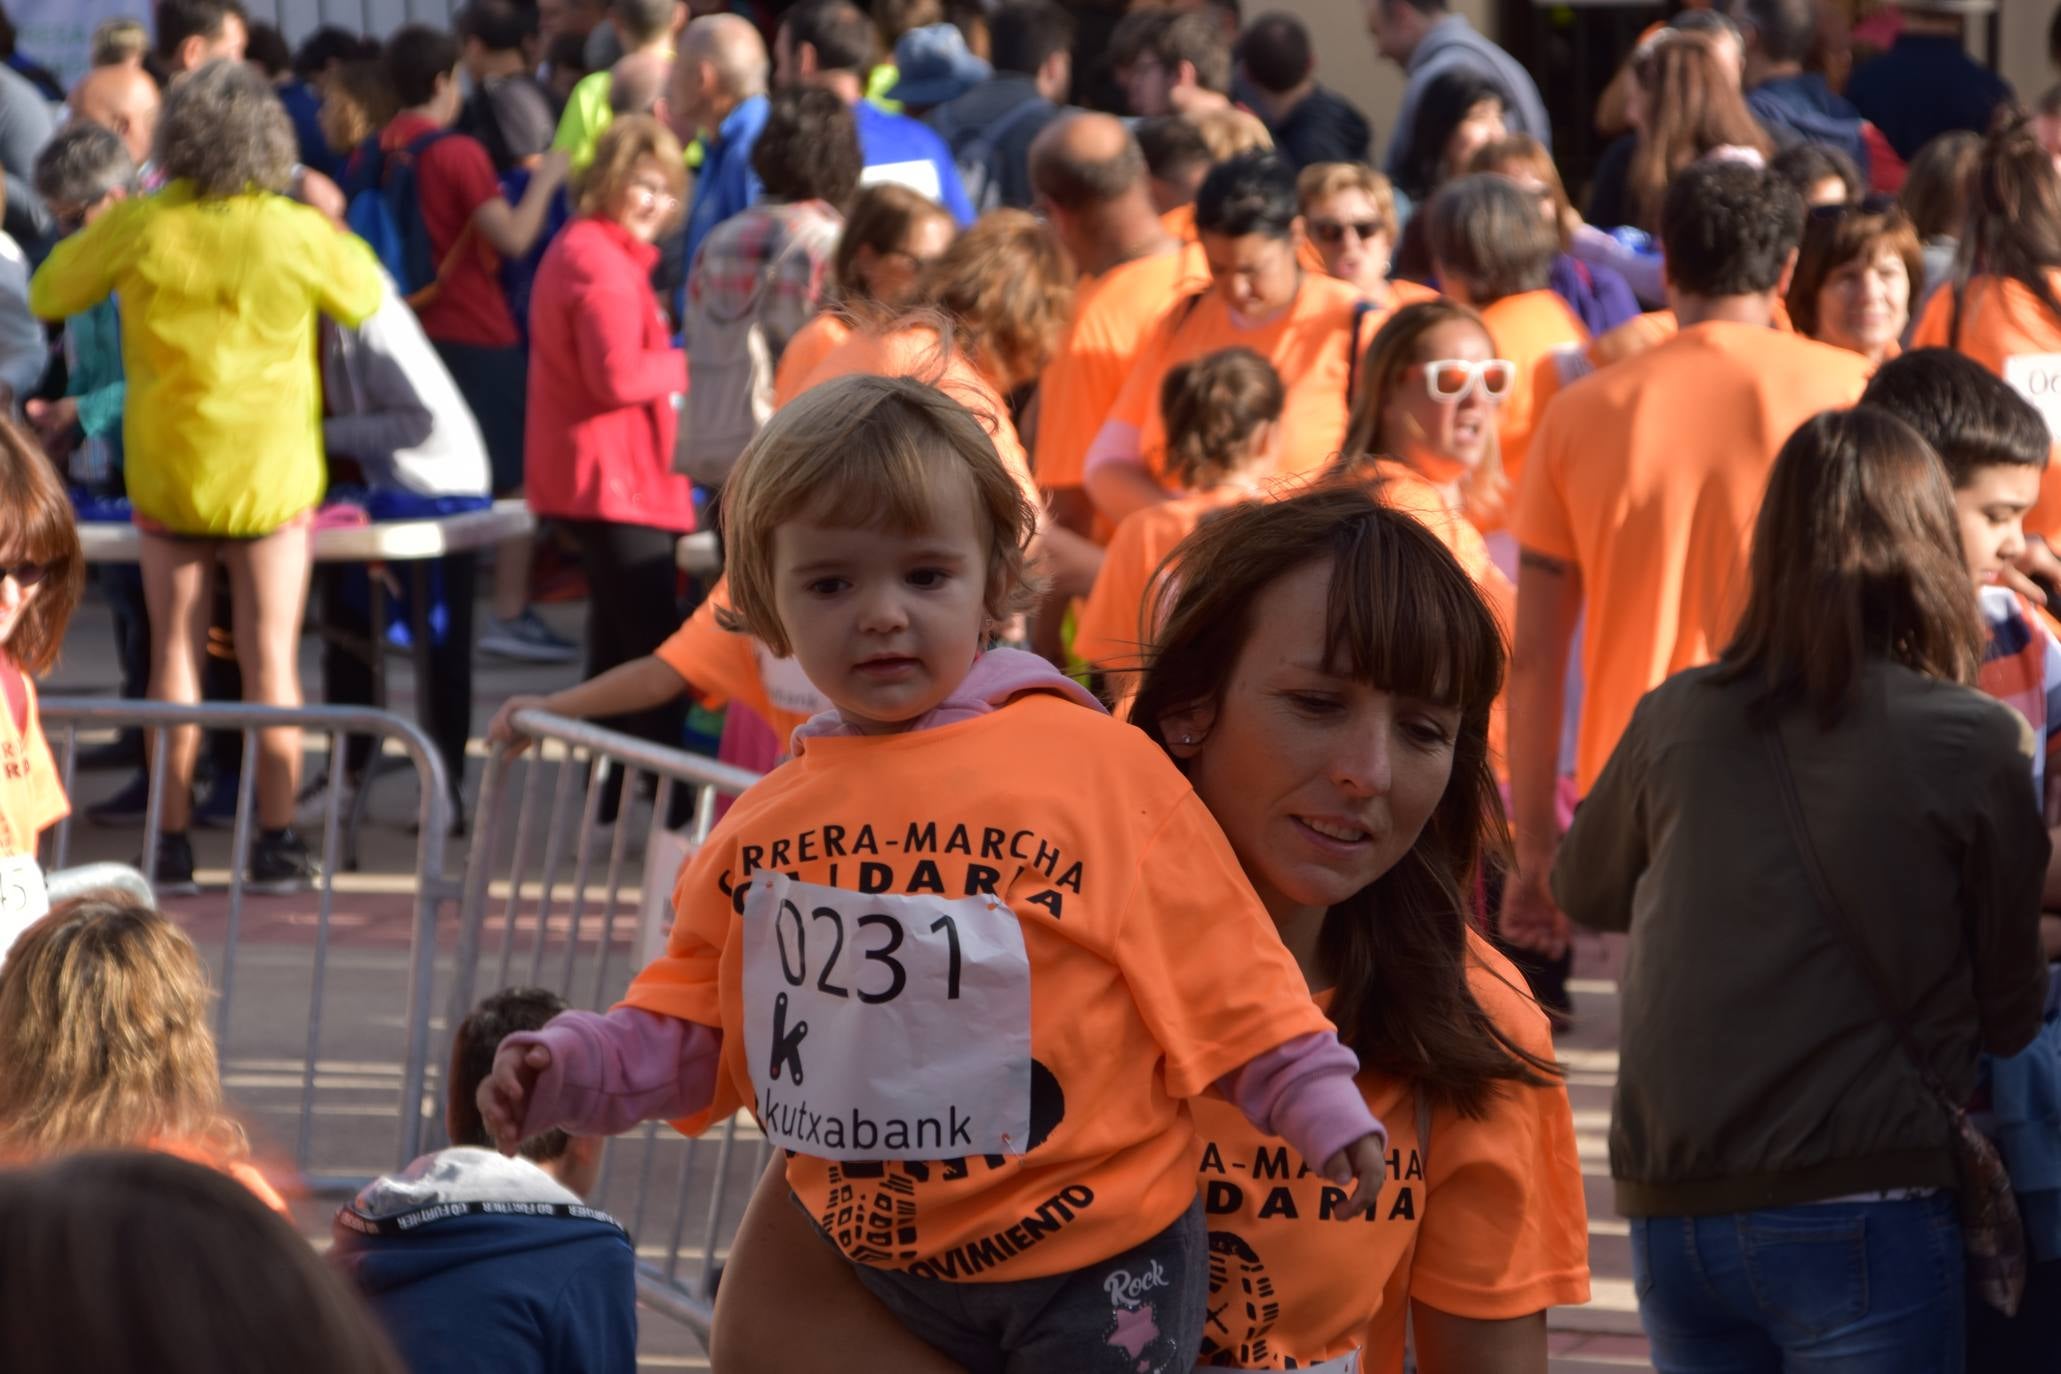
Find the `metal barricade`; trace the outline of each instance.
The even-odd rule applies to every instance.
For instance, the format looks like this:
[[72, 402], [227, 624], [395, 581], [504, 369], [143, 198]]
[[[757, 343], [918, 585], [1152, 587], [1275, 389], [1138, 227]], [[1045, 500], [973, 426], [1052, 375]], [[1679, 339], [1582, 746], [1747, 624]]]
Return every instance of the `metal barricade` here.
[[[576, 1007], [603, 1010], [617, 1000], [635, 970], [664, 944], [676, 871], [713, 825], [719, 797], [737, 795], [758, 779], [752, 772], [534, 709], [513, 718], [528, 753], [497, 747], [489, 761], [476, 806], [454, 966], [437, 1063], [447, 1063], [450, 1036], [481, 994], [512, 985], [552, 987]], [[623, 1221], [637, 1245], [640, 1299], [706, 1338], [711, 1312], [712, 1275], [771, 1151], [747, 1119], [734, 1118], [704, 1140], [687, 1140], [659, 1122], [611, 1141], [593, 1201]], [[441, 1095], [425, 1104], [422, 1148], [440, 1141]], [[683, 789], [692, 789], [693, 813], [678, 831], [665, 826]], [[605, 815], [610, 787], [619, 786], [620, 812], [611, 822]]]
[[[67, 796], [75, 796], [75, 765], [81, 732], [141, 728], [162, 748], [168, 730], [189, 725], [243, 735], [240, 787], [227, 854], [226, 911], [216, 912], [211, 899], [169, 905], [212, 964], [218, 994], [215, 1031], [227, 1094], [253, 1131], [260, 1154], [291, 1145], [294, 1170], [317, 1193], [348, 1195], [372, 1175], [405, 1165], [416, 1153], [427, 1086], [439, 914], [458, 899], [458, 885], [444, 875], [444, 849], [451, 822], [450, 792], [441, 756], [418, 725], [384, 711], [338, 706], [284, 708], [212, 703], [184, 705], [122, 699], [48, 697], [41, 702], [41, 724], [56, 754]], [[321, 810], [318, 880], [311, 890], [288, 898], [246, 893], [246, 871], [256, 831], [255, 804], [260, 731], [293, 727], [327, 739], [328, 780]], [[405, 872], [343, 879], [346, 740], [368, 735], [381, 755], [392, 744], [412, 763], [418, 784], [414, 854]], [[141, 843], [142, 878], [153, 883], [163, 806], [163, 775], [153, 772]], [[64, 869], [80, 844], [70, 818], [44, 837], [45, 869]], [[120, 865], [93, 865], [125, 892], [149, 898]], [[102, 881], [68, 870], [66, 892]], [[379, 1121], [392, 1116], [396, 1128], [383, 1146]], [[332, 1002], [347, 1012], [331, 1025], [325, 1015]]]

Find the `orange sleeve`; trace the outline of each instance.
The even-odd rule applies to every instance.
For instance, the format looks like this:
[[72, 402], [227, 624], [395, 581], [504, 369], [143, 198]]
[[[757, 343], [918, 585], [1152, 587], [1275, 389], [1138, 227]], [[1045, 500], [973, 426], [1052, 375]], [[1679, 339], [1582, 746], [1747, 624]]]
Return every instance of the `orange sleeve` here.
[[[1544, 1087], [1505, 1084], [1497, 1091], [1484, 1118], [1472, 1121], [1451, 1110], [1435, 1110], [1426, 1157], [1426, 1201], [1410, 1265], [1410, 1297], [1458, 1317], [1500, 1321], [1589, 1299], [1586, 1202], [1569, 1098], [1563, 1083]], [[1551, 1060], [1554, 1051], [1544, 1015], [1523, 988], [1521, 975], [1470, 930], [1470, 984], [1477, 999], [1504, 1034], [1530, 1052]]]
[[1151, 570], [1145, 563], [1143, 524], [1138, 517], [1154, 513], [1150, 510], [1137, 512], [1119, 524], [1111, 540], [1090, 594], [1077, 614], [1072, 649], [1080, 660], [1101, 668], [1138, 666], [1144, 652], [1140, 641], [1142, 604]]
[[1533, 438], [1532, 452], [1520, 480], [1511, 513], [1510, 528], [1519, 545], [1554, 559], [1576, 561], [1578, 552], [1559, 474], [1568, 395], [1564, 392], [1547, 406]]
[[1117, 926], [1111, 955], [1121, 967], [1141, 1015], [1165, 1054], [1167, 1092], [1178, 1098], [1196, 1097], [1225, 1075], [1291, 1038], [1334, 1029], [1307, 993], [1307, 985], [1238, 864], [1221, 830], [1192, 790], [1184, 790], [1141, 857]]
[[752, 704], [763, 698], [757, 659], [748, 636], [724, 630], [716, 621], [717, 608], [727, 605], [727, 583], [720, 580], [688, 619], [654, 651], [654, 655], [680, 675], [706, 709], [718, 709], [734, 698]]
[[1917, 324], [1912, 332], [1910, 343], [1912, 349], [1948, 346], [1953, 298], [1951, 286], [1944, 286], [1931, 293], [1924, 305]]
[[816, 315], [791, 339], [782, 355], [775, 374], [774, 404], [776, 409], [784, 406], [805, 389], [810, 376], [821, 363], [851, 332], [851, 326], [836, 313], [824, 312]]

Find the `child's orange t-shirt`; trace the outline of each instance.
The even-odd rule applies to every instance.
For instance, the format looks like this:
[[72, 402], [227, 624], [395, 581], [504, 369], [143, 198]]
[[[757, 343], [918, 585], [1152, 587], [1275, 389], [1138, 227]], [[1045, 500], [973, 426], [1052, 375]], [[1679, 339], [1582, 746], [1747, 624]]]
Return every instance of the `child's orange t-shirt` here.
[[[1996, 373], [2037, 408], [2047, 423], [2051, 436], [2061, 437], [2061, 324], [2026, 286], [2010, 278], [1976, 277], [1968, 284], [1962, 304], [1958, 339], [1954, 334], [1954, 297], [1950, 288], [1933, 292], [1910, 339], [1913, 348], [1952, 347]], [[2061, 544], [2061, 442], [2057, 445], [2042, 478], [2039, 500], [2025, 518], [2025, 529]], [[2061, 270], [2049, 274], [2049, 286], [2061, 299]]]
[[809, 321], [790, 339], [775, 372], [774, 405], [776, 409], [787, 404], [804, 389], [817, 366], [851, 335], [854, 327], [844, 314], [836, 310], [822, 310]]
[[1134, 364], [1170, 311], [1188, 295], [1209, 285], [1209, 271], [1199, 248], [1190, 242], [1175, 251], [1126, 262], [1082, 283], [1076, 294], [1076, 313], [1040, 380], [1034, 469], [1039, 485], [1049, 491], [1082, 485], [1085, 454], [1114, 405]]
[[[1336, 1215], [1348, 1193], [1325, 1179], [1281, 1141], [1261, 1135], [1230, 1104], [1214, 1098], [1198, 1100], [1195, 1114], [1205, 1142], [1200, 1177], [1213, 1257], [1201, 1367], [1300, 1369], [1359, 1353], [1364, 1374], [1401, 1374], [1408, 1309], [1413, 1299], [1464, 1319], [1507, 1320], [1589, 1300], [1586, 1201], [1569, 1099], [1564, 1086], [1499, 1085], [1480, 1120], [1442, 1106], [1429, 1109], [1429, 1140], [1420, 1139], [1419, 1097], [1414, 1082], [1368, 1069], [1356, 1079], [1368, 1105], [1391, 1129], [1388, 1172], [1374, 1213], [1349, 1220]], [[1506, 1037], [1549, 1060], [1554, 1051], [1546, 1019], [1513, 967], [1470, 929], [1468, 983], [1478, 1002]]]
[[831, 706], [804, 674], [796, 658], [778, 658], [755, 636], [726, 630], [716, 623], [717, 610], [728, 606], [727, 581], [720, 579], [688, 619], [653, 652], [686, 681], [704, 707], [715, 710], [734, 700], [748, 707], [763, 719], [785, 745], [795, 728]]
[[[710, 1109], [677, 1125], [694, 1134], [744, 1107], [824, 1143], [871, 1148], [876, 1138], [822, 1108], [822, 1098], [848, 1091], [923, 1094], [929, 1122], [949, 1119], [935, 1095], [949, 1054], [969, 1057], [983, 1083], [1026, 1074], [1027, 1152], [847, 1163], [799, 1152], [788, 1157], [787, 1178], [800, 1202], [851, 1260], [953, 1281], [1005, 1281], [1070, 1272], [1159, 1234], [1195, 1201], [1196, 1142], [1189, 1102], [1226, 1074], [1293, 1037], [1330, 1030], [1216, 824], [1177, 769], [1145, 735], [1086, 706], [1036, 692], [970, 720], [898, 735], [820, 737], [742, 796], [680, 876], [668, 952], [637, 975], [623, 1004], [726, 1030]], [[900, 1034], [844, 1019], [914, 1015], [919, 1006], [948, 1050], [919, 1057]], [[960, 929], [993, 951], [1021, 938], [1018, 970], [969, 954], [964, 973], [979, 996], [958, 1002]], [[760, 977], [782, 992], [747, 1004], [751, 940], [760, 941]], [[736, 914], [783, 890], [789, 896], [759, 924]], [[829, 1007], [840, 1021], [809, 1031], [788, 1021]], [[769, 1026], [760, 1057], [747, 1055], [754, 1030]]]
[[1098, 668], [1128, 670], [1142, 667], [1146, 640], [1144, 613], [1155, 575], [1173, 549], [1212, 513], [1246, 500], [1259, 499], [1259, 494], [1241, 486], [1229, 485], [1191, 493], [1137, 510], [1120, 522], [1109, 544], [1090, 594], [1077, 614], [1072, 647], [1077, 658]]
[[805, 390], [835, 378], [855, 374], [914, 378], [933, 385], [971, 410], [988, 430], [1001, 459], [1035, 502], [1036, 494], [1028, 459], [1004, 396], [961, 347], [946, 348], [934, 327], [919, 324], [882, 331], [867, 329], [854, 330], [811, 371], [801, 389]]
[[38, 697], [32, 680], [10, 662], [0, 661], [0, 733], [0, 858], [35, 857], [40, 833], [69, 814], [69, 804], [63, 790], [61, 777], [41, 727]]
[[1159, 400], [1163, 378], [1175, 366], [1233, 346], [1245, 347], [1268, 359], [1286, 387], [1278, 470], [1287, 475], [1321, 468], [1338, 457], [1347, 429], [1355, 312], [1361, 300], [1354, 288], [1336, 279], [1305, 274], [1293, 303], [1278, 318], [1256, 327], [1241, 328], [1216, 290], [1204, 291], [1176, 306], [1151, 347], [1141, 353], [1108, 418], [1137, 430], [1143, 462], [1156, 477], [1163, 472], [1165, 436]]
[[1587, 621], [1582, 640], [1583, 690], [1577, 756], [1577, 786], [1583, 792], [1593, 785], [1640, 697], [1677, 671], [1713, 662], [1729, 638], [1745, 600], [1747, 557], [1753, 527], [1776, 454], [1798, 426], [1820, 411], [1854, 405], [1865, 387], [1871, 367], [1861, 355], [1760, 326], [1714, 320], [1679, 332], [1672, 339], [1568, 386], [1547, 405], [1513, 507], [1511, 528], [1520, 546], [1579, 570]]
[[1540, 410], [1559, 386], [1555, 354], [1563, 348], [1584, 346], [1590, 341], [1587, 329], [1559, 295], [1549, 290], [1538, 290], [1505, 297], [1480, 311], [1494, 344], [1496, 356], [1515, 363], [1515, 378], [1498, 409], [1498, 438], [1503, 470], [1513, 490], [1519, 481]]

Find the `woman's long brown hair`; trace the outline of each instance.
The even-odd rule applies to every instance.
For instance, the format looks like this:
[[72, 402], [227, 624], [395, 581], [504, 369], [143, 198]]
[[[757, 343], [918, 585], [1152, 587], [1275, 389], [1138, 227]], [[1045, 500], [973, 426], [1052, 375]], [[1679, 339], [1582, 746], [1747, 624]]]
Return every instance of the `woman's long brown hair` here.
[[1365, 1066], [1421, 1085], [1433, 1102], [1478, 1118], [1501, 1082], [1545, 1085], [1557, 1076], [1557, 1066], [1513, 1041], [1478, 1004], [1467, 981], [1469, 898], [1485, 850], [1507, 848], [1507, 832], [1487, 747], [1490, 709], [1504, 682], [1506, 651], [1496, 619], [1451, 553], [1416, 520], [1381, 503], [1363, 484], [1332, 481], [1282, 501], [1242, 504], [1206, 522], [1174, 551], [1158, 581], [1171, 592], [1171, 605], [1152, 646], [1129, 719], [1164, 747], [1162, 722], [1199, 705], [1217, 705], [1252, 628], [1254, 602], [1282, 576], [1321, 561], [1331, 565], [1325, 631], [1328, 668], [1387, 691], [1458, 706], [1462, 713], [1448, 786], [1415, 845], [1389, 872], [1327, 913], [1319, 937], [1319, 955], [1336, 982], [1330, 1015]]
[[1737, 633], [1721, 657], [1720, 680], [1760, 682], [1754, 712], [1763, 720], [1806, 708], [1826, 727], [1836, 723], [1854, 699], [1867, 660], [1884, 658], [1931, 677], [1972, 685], [1980, 663], [1985, 636], [1963, 559], [1953, 498], [1943, 464], [1917, 432], [1892, 414], [1865, 407], [1817, 415], [1792, 435], [1777, 458], [1753, 535], [1747, 603]]
[[2061, 303], [2050, 281], [2051, 274], [2061, 267], [2061, 175], [2047, 150], [2040, 145], [2028, 118], [2007, 116], [1985, 140], [1969, 189], [1966, 229], [1958, 252], [1953, 287], [1950, 343], [1958, 347], [1969, 285], [1975, 276], [2014, 280], [2026, 287], [2054, 320], [2061, 321]]
[[85, 568], [73, 508], [53, 464], [17, 424], [0, 416], [0, 510], [5, 512], [4, 528], [0, 528], [0, 564], [36, 563], [45, 566], [46, 574], [1, 652], [32, 677], [46, 672], [56, 663], [65, 631], [83, 591]]
[[1723, 146], [1747, 148], [1769, 157], [1773, 148], [1707, 36], [1687, 32], [1667, 34], [1634, 61], [1634, 77], [1645, 97], [1646, 113], [1628, 171], [1627, 191], [1636, 226], [1657, 233], [1667, 185], [1684, 167]]

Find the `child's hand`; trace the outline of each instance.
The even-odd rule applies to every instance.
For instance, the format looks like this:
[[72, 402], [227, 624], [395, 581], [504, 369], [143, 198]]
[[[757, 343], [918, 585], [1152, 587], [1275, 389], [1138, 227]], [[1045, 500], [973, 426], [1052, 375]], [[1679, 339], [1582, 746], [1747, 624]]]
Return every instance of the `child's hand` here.
[[1341, 1186], [1350, 1180], [1357, 1180], [1353, 1192], [1338, 1215], [1347, 1219], [1371, 1212], [1380, 1194], [1387, 1167], [1387, 1138], [1380, 1132], [1370, 1132], [1334, 1155], [1325, 1163], [1322, 1172], [1326, 1178]]
[[496, 713], [487, 731], [489, 744], [505, 744], [510, 746], [511, 757], [519, 755], [529, 747], [532, 741], [514, 727], [513, 718], [517, 712], [528, 709], [545, 709], [547, 698], [540, 695], [517, 695], [506, 700]]
[[551, 1066], [551, 1052], [540, 1044], [523, 1047], [504, 1045], [497, 1052], [490, 1075], [480, 1083], [476, 1099], [483, 1123], [496, 1147], [503, 1155], [514, 1156], [523, 1139], [521, 1128], [526, 1107], [538, 1076]]

